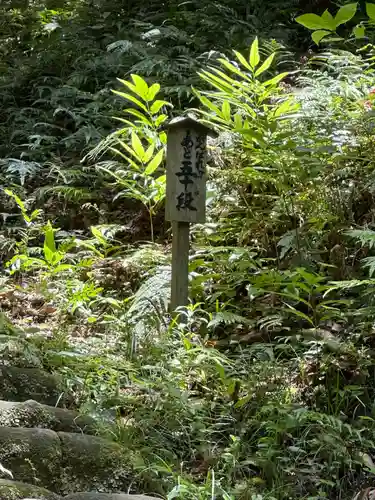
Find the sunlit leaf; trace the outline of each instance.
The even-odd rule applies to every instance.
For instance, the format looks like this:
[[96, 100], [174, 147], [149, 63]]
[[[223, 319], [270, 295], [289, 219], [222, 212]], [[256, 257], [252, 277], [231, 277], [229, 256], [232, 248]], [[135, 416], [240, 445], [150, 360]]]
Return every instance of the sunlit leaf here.
[[355, 15], [357, 10], [358, 3], [350, 3], [352, 4], [348, 4], [341, 7], [334, 18], [335, 26], [336, 27], [347, 22], [352, 19]]
[[334, 18], [332, 15], [328, 10], [327, 8], [322, 15], [321, 18], [331, 26], [334, 31], [335, 28]]
[[258, 65], [260, 61], [259, 46], [259, 44], [258, 37], [256, 37], [251, 46], [250, 51], [249, 62], [252, 69], [255, 69]]
[[222, 114], [224, 119], [228, 121], [231, 121], [231, 110], [230, 105], [228, 101], [224, 101], [222, 105]]
[[148, 163], [153, 155], [155, 149], [155, 145], [153, 144], [151, 144], [145, 152], [143, 159], [144, 164], [145, 163]]
[[148, 84], [147, 83], [143, 78], [138, 75], [134, 74], [131, 74], [131, 77], [135, 85], [135, 89], [134, 92], [144, 100], [147, 101], [149, 90]]
[[315, 30], [319, 30], [320, 29], [332, 31], [331, 28], [330, 24], [328, 23], [326, 19], [315, 14], [305, 14], [296, 18], [296, 21], [300, 24], [304, 26], [309, 29]]
[[293, 99], [286, 99], [275, 109], [274, 114], [275, 117], [279, 117], [289, 113], [291, 113], [299, 109], [300, 105], [297, 103], [293, 102]]
[[158, 113], [163, 106], [172, 106], [169, 102], [161, 100], [156, 100], [151, 106], [150, 110], [151, 114], [155, 114]]
[[373, 3], [366, 3], [366, 12], [370, 19], [374, 21], [375, 21], [375, 4]]
[[236, 113], [233, 118], [235, 127], [235, 129], [241, 129], [243, 128], [243, 124], [241, 115], [238, 113]]
[[158, 127], [168, 119], [168, 116], [165, 114], [161, 114], [155, 119], [154, 123], [155, 127]]
[[[202, 79], [206, 81], [215, 88], [221, 91], [227, 92], [231, 92], [233, 91], [233, 87], [227, 84], [226, 82], [212, 74], [205, 71], [202, 71], [199, 75]], [[246, 77], [245, 74], [244, 77]]]
[[160, 88], [160, 84], [156, 83], [154, 83], [149, 89], [147, 95], [147, 99], [145, 99], [149, 102], [154, 100], [156, 96], [159, 92], [161, 87]]
[[136, 93], [136, 86], [132, 83], [128, 81], [121, 79], [118, 78], [117, 80], [121, 82], [124, 85], [129, 88], [132, 92]]
[[248, 71], [252, 71], [252, 67], [250, 65], [246, 60], [244, 56], [239, 52], [237, 51], [233, 51], [236, 56], [238, 60]]
[[[251, 81], [251, 78], [245, 73], [238, 68], [233, 64], [225, 59], [218, 59], [219, 62], [225, 67], [245, 80]], [[214, 75], [211, 74], [213, 73], [207, 73], [209, 74], [213, 77], [215, 76], [215, 80], [218, 82], [222, 82], [227, 88], [228, 89], [233, 89], [233, 84], [226, 79], [224, 78], [219, 78], [218, 76]], [[229, 85], [227, 84], [230, 83]]]
[[65, 271], [73, 271], [75, 267], [69, 264], [59, 264], [59, 265], [53, 268], [53, 273], [57, 273]]
[[318, 45], [323, 38], [331, 34], [331, 32], [322, 30], [318, 30], [314, 32], [311, 34], [313, 41]]
[[162, 149], [158, 151], [158, 152], [151, 161], [150, 161], [145, 170], [145, 175], [150, 175], [159, 167], [162, 162], [164, 155], [164, 150]]
[[207, 98], [204, 96], [200, 94], [198, 94], [198, 96], [202, 104], [212, 111], [219, 115], [221, 114], [221, 112], [219, 108], [215, 105]]
[[133, 132], [131, 137], [131, 141], [132, 147], [134, 151], [140, 160], [143, 161], [144, 155], [145, 155], [145, 151], [144, 149], [141, 141], [137, 134], [134, 132]]
[[145, 124], [151, 127], [152, 127], [152, 122], [140, 111], [136, 109], [133, 109], [129, 108], [124, 111], [138, 118]]
[[[123, 141], [119, 140], [118, 142], [126, 151], [137, 159], [139, 159], [140, 158], [136, 151]], [[128, 157], [125, 156], [124, 159], [128, 160]], [[115, 150], [115, 148], [110, 148], [113, 150]]]
[[18, 206], [21, 210], [22, 212], [26, 212], [26, 208], [24, 203], [23, 202], [14, 192], [9, 189], [4, 189], [4, 192], [9, 196], [13, 198]]
[[270, 55], [256, 71], [255, 73], [255, 77], [257, 77], [261, 75], [263, 73], [268, 70], [272, 63], [274, 59], [276, 54], [274, 53]]
[[92, 225], [90, 229], [94, 237], [102, 244], [106, 244], [107, 242], [106, 238], [104, 237], [102, 233], [97, 227], [93, 226]]
[[239, 129], [235, 131], [246, 136], [250, 138], [257, 143], [263, 147], [267, 146], [266, 145], [266, 144], [263, 137], [260, 133], [253, 130], [244, 128], [245, 129]]
[[56, 251], [56, 247], [54, 234], [55, 232], [50, 222], [49, 221], [45, 227], [45, 240], [44, 245], [48, 247], [51, 251], [51, 252], [55, 252]]
[[358, 25], [353, 28], [353, 34], [357, 39], [364, 38], [366, 34], [366, 30], [364, 26], [360, 25]]
[[288, 72], [284, 72], [267, 81], [263, 83], [263, 85], [268, 86], [272, 86], [276, 85], [285, 78], [289, 74]]
[[147, 113], [148, 111], [146, 106], [138, 99], [130, 94], [121, 92], [114, 90], [112, 90], [112, 92], [134, 103]]

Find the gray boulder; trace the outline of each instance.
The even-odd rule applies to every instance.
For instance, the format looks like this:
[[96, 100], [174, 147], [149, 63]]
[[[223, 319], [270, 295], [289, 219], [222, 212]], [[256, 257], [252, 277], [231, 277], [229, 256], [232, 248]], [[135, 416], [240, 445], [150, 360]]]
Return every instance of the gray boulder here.
[[144, 495], [132, 495], [117, 493], [119, 494], [111, 493], [102, 493], [92, 492], [90, 493], [77, 493], [66, 496], [68, 497], [63, 497], [63, 500], [157, 500], [157, 497], [153, 497]]
[[130, 485], [134, 480], [134, 476], [130, 462], [129, 457], [124, 453], [124, 449], [116, 443], [98, 437], [79, 434], [64, 433], [60, 432], [58, 435], [61, 442], [62, 457], [61, 468], [62, 472], [60, 490], [63, 494], [71, 494], [78, 491], [126, 491]]
[[94, 420], [85, 416], [81, 416], [75, 412], [59, 408], [44, 405], [32, 400], [22, 402], [0, 401], [0, 426], [19, 427], [34, 428], [32, 427], [45, 428], [59, 432], [83, 432], [87, 434], [96, 434], [96, 424]]
[[59, 496], [45, 489], [32, 485], [16, 481], [12, 481], [8, 480], [0, 479], [0, 500], [25, 500], [29, 499], [46, 500], [60, 500]]
[[63, 392], [61, 379], [45, 371], [35, 368], [21, 368], [17, 367], [0, 365], [0, 399], [19, 402], [27, 401], [31, 399], [47, 405], [55, 406], [60, 399]]
[[0, 451], [1, 463], [4, 467], [12, 472], [14, 478], [23, 482], [44, 487], [55, 492], [58, 491], [60, 479], [60, 470], [62, 457], [59, 437], [56, 433], [50, 430], [42, 429], [35, 429], [4, 427], [0, 427]]

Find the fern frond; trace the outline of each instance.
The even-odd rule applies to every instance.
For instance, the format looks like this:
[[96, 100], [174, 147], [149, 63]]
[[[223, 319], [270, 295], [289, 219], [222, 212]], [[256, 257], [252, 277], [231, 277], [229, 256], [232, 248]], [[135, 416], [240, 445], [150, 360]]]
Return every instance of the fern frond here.
[[126, 263], [133, 266], [141, 266], [144, 270], [148, 271], [156, 266], [167, 265], [169, 258], [164, 249], [162, 245], [152, 244], [147, 244], [138, 249], [125, 259]]
[[132, 304], [127, 313], [129, 319], [129, 323], [133, 325], [134, 335], [137, 339], [146, 337], [155, 331], [160, 329], [162, 318], [167, 312], [170, 299], [170, 290], [171, 270], [171, 266], [159, 266], [155, 274], [145, 281], [134, 296]]
[[336, 282], [330, 282], [330, 288], [325, 292], [324, 297], [332, 291], [337, 290], [348, 290], [362, 286], [375, 286], [375, 279], [370, 279], [368, 280], [351, 280]]
[[0, 168], [3, 167], [5, 174], [12, 178], [17, 178], [22, 186], [24, 185], [26, 178], [32, 178], [36, 176], [42, 167], [39, 163], [31, 161], [26, 161], [14, 158], [8, 158], [0, 161]]
[[208, 324], [208, 328], [212, 328], [213, 329], [217, 327], [222, 324], [227, 325], [225, 326], [238, 324], [236, 325], [244, 324], [251, 325], [254, 323], [250, 320], [240, 315], [233, 313], [229, 311], [218, 312], [213, 314], [213, 318], [211, 320]]
[[40, 188], [35, 191], [36, 196], [40, 199], [49, 194], [49, 195], [53, 194], [62, 199], [66, 200], [77, 201], [82, 201], [92, 199], [93, 193], [85, 188], [80, 188], [72, 186], [56, 185], [58, 186], [45, 186]]
[[370, 277], [374, 275], [375, 271], [375, 258], [373, 255], [372, 257], [368, 257], [362, 260], [362, 267], [368, 270], [369, 275]]
[[346, 232], [345, 234], [355, 239], [359, 240], [359, 243], [360, 241], [362, 247], [367, 247], [371, 249], [375, 247], [375, 231], [369, 230], [351, 230]]

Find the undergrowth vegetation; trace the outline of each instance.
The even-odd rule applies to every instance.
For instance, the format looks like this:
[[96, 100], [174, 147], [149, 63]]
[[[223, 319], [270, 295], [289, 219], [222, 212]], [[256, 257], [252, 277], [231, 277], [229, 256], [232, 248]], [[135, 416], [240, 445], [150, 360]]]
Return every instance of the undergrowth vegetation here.
[[[206, 500], [349, 499], [361, 488], [375, 485], [375, 363], [374, 358], [375, 274], [375, 79], [373, 35], [375, 3], [364, 6], [342, 1], [338, 7], [328, 2], [264, 2], [192, 2], [143, 5], [138, 2], [49, 2], [5, 5], [2, 20], [0, 162], [1, 203], [0, 250], [0, 328], [23, 333], [42, 350], [45, 368], [62, 373], [71, 406], [96, 417], [102, 434], [130, 449], [142, 489], [169, 499]], [[192, 226], [189, 270], [190, 306], [170, 316], [170, 230], [164, 221], [166, 132], [163, 127], [169, 118], [186, 110], [220, 133], [208, 143], [207, 223]], [[302, 25], [313, 31], [314, 46]], [[314, 50], [302, 55], [296, 46]]]

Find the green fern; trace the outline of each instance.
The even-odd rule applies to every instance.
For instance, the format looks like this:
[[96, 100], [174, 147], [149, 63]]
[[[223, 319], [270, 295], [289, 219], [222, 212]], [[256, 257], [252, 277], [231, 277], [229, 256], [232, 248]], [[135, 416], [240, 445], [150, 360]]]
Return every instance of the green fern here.
[[229, 326], [230, 325], [252, 325], [253, 321], [249, 320], [249, 319], [237, 314], [233, 313], [229, 311], [223, 311], [221, 312], [217, 312], [213, 314], [212, 318], [208, 324], [208, 328], [214, 329], [221, 325]]
[[368, 257], [364, 259], [362, 259], [361, 264], [362, 262], [362, 267], [368, 270], [369, 276], [371, 277], [374, 275], [375, 271], [375, 257]]
[[359, 240], [360, 243], [362, 247], [367, 247], [371, 249], [375, 247], [375, 231], [369, 230], [351, 230], [344, 233], [351, 237], [355, 239]]
[[39, 163], [31, 161], [26, 161], [15, 158], [8, 158], [0, 161], [0, 168], [3, 168], [6, 178], [8, 178], [10, 182], [19, 182], [22, 187], [25, 183], [26, 179], [30, 180], [36, 176], [40, 171], [42, 169], [42, 165]]
[[134, 296], [132, 303], [127, 313], [129, 321], [133, 328], [134, 334], [134, 338], [137, 340], [144, 338], [155, 333], [155, 331], [160, 331], [163, 319], [167, 312], [170, 299], [170, 292], [171, 270], [171, 266], [159, 266], [156, 270], [155, 274], [145, 281]]

